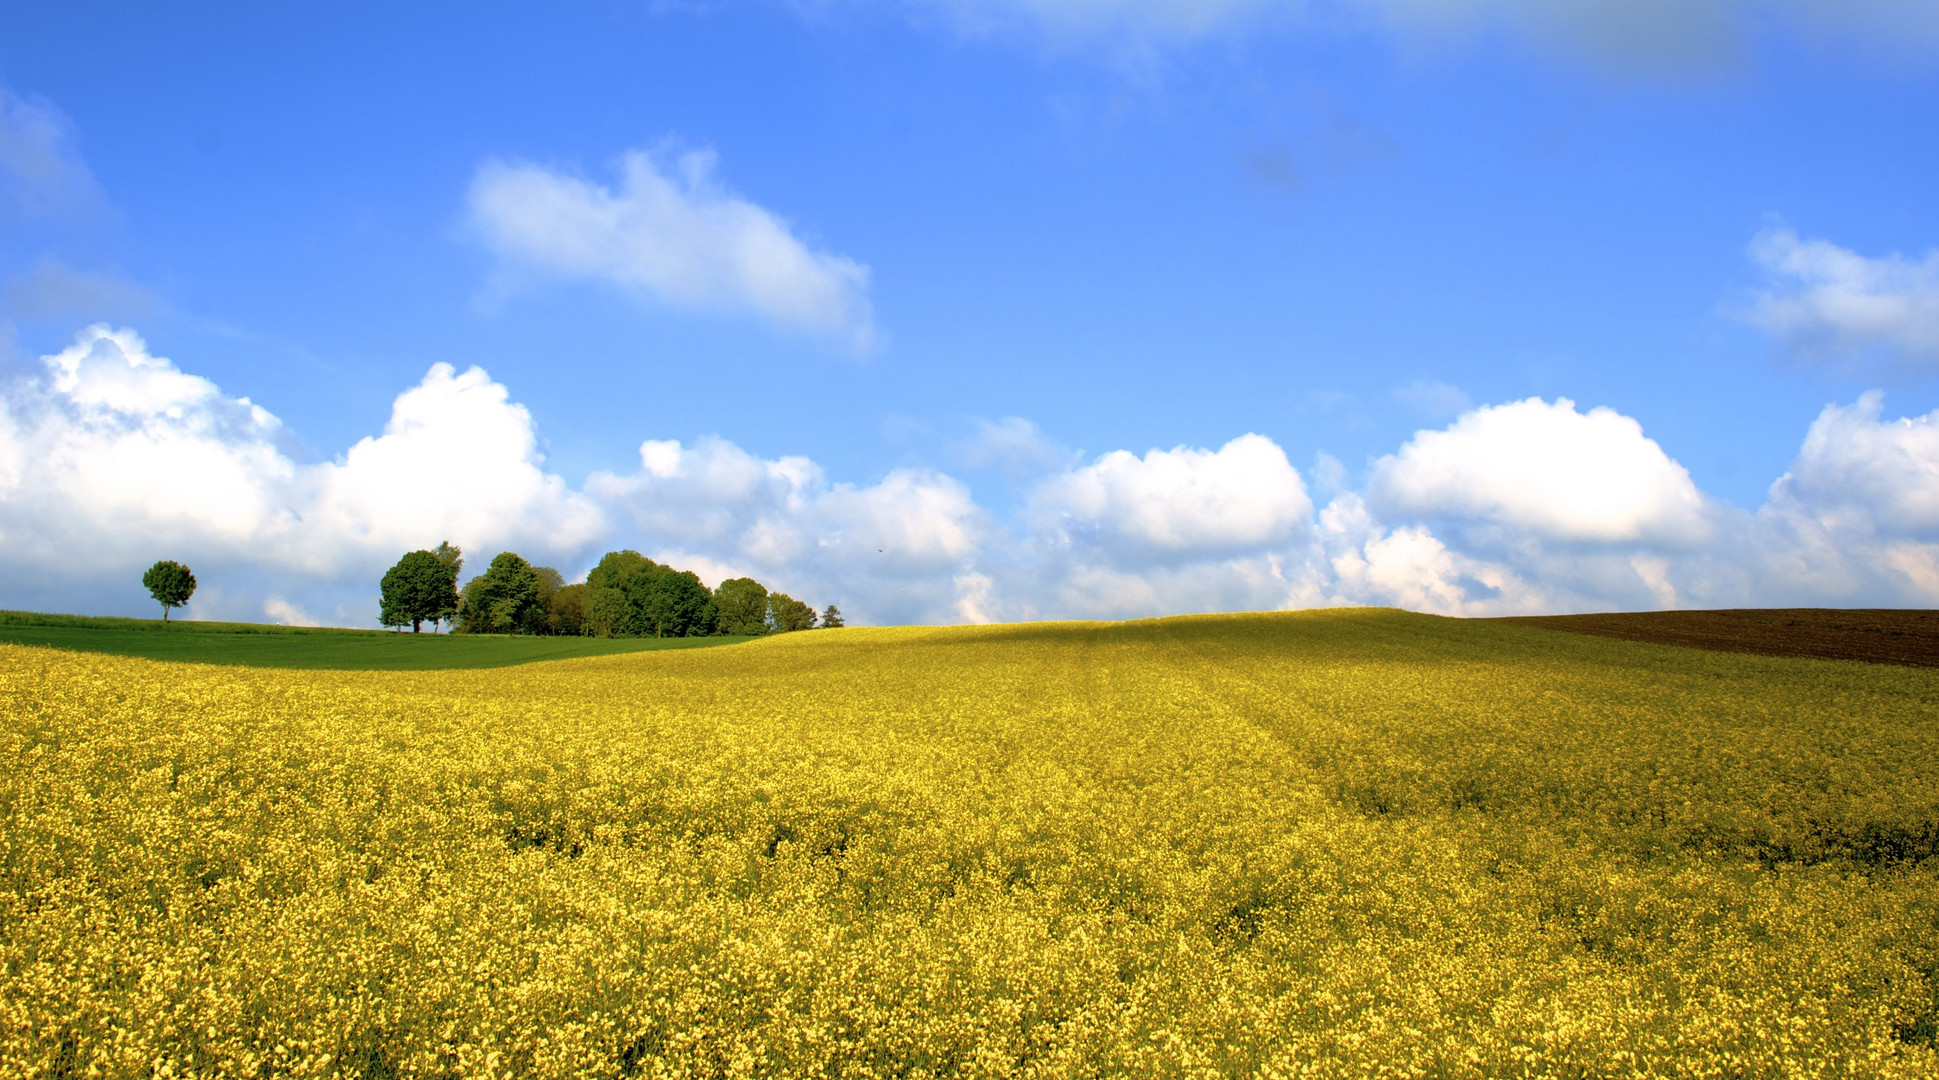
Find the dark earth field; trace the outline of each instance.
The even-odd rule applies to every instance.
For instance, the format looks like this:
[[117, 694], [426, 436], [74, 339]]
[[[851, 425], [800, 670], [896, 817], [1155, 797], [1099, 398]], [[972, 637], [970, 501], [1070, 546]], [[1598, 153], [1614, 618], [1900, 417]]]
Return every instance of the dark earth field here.
[[1704, 611], [1672, 611], [1519, 617], [1490, 620], [1649, 643], [1774, 656], [1844, 660], [1917, 667], [1939, 667], [1939, 611], [1910, 609], [1737, 609]]

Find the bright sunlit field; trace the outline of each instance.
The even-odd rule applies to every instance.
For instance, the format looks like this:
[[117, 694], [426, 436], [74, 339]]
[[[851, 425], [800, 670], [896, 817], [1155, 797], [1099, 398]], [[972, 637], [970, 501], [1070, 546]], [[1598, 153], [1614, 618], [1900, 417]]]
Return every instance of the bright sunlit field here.
[[1853, 663], [1720, 654], [1380, 610], [979, 628], [816, 631], [718, 649], [639, 653], [468, 671], [357, 672], [179, 665], [0, 644], [0, 1074], [63, 1076], [1412, 1076], [1939, 1076], [1939, 672]]

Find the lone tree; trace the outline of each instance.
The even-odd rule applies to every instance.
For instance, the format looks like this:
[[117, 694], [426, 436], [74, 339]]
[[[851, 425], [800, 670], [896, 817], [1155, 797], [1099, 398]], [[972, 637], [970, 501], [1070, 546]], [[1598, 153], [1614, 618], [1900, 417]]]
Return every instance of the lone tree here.
[[838, 607], [829, 603], [822, 614], [819, 623], [820, 628], [840, 628], [845, 626], [845, 621]]
[[196, 580], [189, 567], [171, 560], [161, 560], [152, 565], [143, 575], [142, 583], [150, 592], [152, 597], [162, 605], [165, 623], [171, 607], [185, 606], [196, 588]]
[[435, 621], [449, 618], [457, 611], [458, 595], [450, 566], [434, 551], [418, 550], [407, 553], [384, 576], [381, 582], [380, 623], [386, 626], [411, 625], [414, 633], [421, 632], [421, 622], [428, 619]]

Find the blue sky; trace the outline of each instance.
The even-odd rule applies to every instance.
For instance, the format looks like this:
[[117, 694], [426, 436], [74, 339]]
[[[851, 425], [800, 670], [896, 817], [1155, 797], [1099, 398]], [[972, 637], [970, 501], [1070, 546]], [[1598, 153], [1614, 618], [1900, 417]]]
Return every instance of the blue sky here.
[[68, 4], [13, 17], [0, 41], [0, 606], [141, 614], [140, 568], [181, 557], [204, 582], [190, 615], [366, 625], [375, 616], [375, 579], [403, 550], [453, 539], [481, 565], [503, 548], [578, 575], [607, 550], [629, 546], [718, 578], [743, 573], [870, 622], [989, 620], [1377, 602], [1454, 613], [1791, 604], [1939, 606], [1939, 138], [1939, 13], [1925, 2], [1757, 0], [1700, 4], [1235, 0], [822, 1], [419, 8]]

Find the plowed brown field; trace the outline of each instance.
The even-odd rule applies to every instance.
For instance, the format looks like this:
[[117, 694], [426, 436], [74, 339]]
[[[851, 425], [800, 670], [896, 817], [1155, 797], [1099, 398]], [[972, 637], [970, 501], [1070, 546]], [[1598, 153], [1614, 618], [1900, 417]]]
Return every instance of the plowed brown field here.
[[1532, 624], [1563, 631], [1712, 650], [1779, 656], [1848, 660], [1918, 667], [1939, 667], [1939, 611], [1894, 609], [1738, 609], [1732, 610], [1613, 613], [1505, 618], [1498, 621]]

